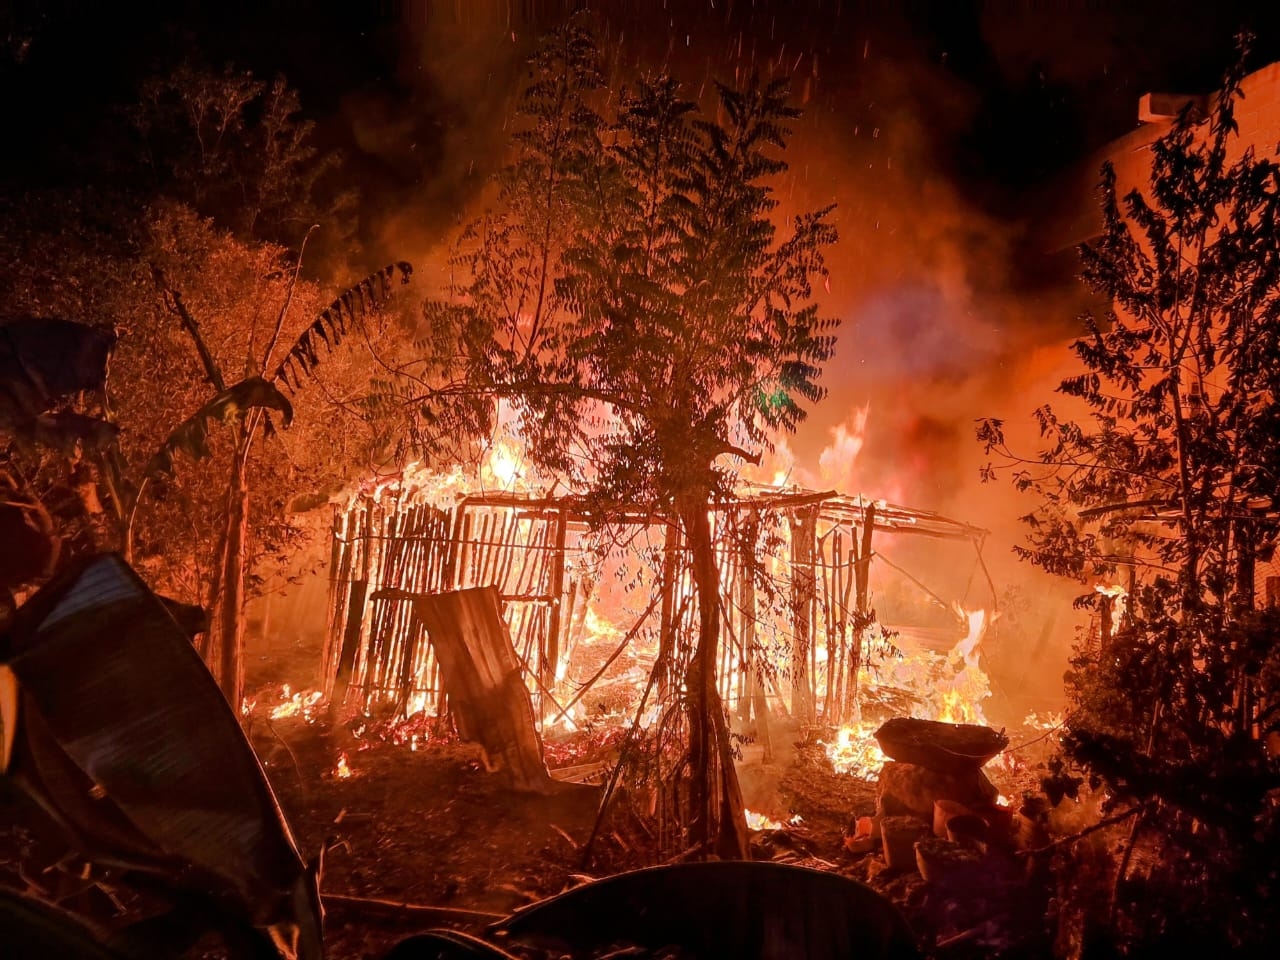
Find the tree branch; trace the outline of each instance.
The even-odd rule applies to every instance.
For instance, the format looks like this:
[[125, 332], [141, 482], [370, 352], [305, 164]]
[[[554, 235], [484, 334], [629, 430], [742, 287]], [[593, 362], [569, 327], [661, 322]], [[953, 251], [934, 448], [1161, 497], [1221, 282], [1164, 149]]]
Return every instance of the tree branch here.
[[192, 339], [205, 370], [208, 379], [218, 393], [226, 391], [226, 385], [220, 370], [200, 333], [199, 325], [187, 307], [178, 290], [168, 284], [162, 271], [158, 266], [150, 264], [152, 275], [169, 309], [179, 317], [184, 327]]
[[279, 311], [275, 327], [271, 338], [264, 352], [260, 370], [268, 370], [271, 355], [279, 339], [287, 311], [290, 306], [300, 271], [306, 244], [311, 234], [318, 228], [320, 224], [313, 224], [309, 228], [302, 241], [294, 271], [290, 281], [286, 297]]

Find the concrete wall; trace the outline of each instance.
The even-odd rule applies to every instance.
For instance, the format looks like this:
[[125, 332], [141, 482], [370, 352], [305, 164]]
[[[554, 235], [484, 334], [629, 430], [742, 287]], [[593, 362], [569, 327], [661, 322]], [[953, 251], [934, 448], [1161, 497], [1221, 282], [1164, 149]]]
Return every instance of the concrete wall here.
[[[1149, 93], [1140, 98], [1136, 110], [1140, 125], [1076, 166], [1050, 188], [1041, 238], [1046, 253], [1072, 247], [1100, 234], [1102, 223], [1097, 191], [1102, 163], [1109, 159], [1116, 170], [1118, 193], [1122, 196], [1136, 187], [1145, 189], [1149, 181], [1152, 157], [1151, 145], [1169, 130], [1179, 110], [1190, 100], [1203, 111], [1209, 107], [1214, 94], [1186, 94]], [[1237, 101], [1235, 113], [1240, 135], [1231, 139], [1231, 157], [1235, 159], [1251, 146], [1259, 155], [1276, 156], [1280, 142], [1280, 61], [1253, 72], [1242, 81], [1243, 99]]]

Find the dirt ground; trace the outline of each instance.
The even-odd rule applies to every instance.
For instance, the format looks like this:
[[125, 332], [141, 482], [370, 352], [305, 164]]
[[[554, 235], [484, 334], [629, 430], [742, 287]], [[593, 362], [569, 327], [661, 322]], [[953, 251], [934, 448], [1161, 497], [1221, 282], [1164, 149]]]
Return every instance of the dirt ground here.
[[[443, 730], [420, 729], [415, 750], [409, 729], [397, 728], [394, 737], [365, 721], [332, 724], [323, 712], [270, 719], [272, 707], [287, 701], [284, 677], [305, 691], [316, 661], [309, 650], [277, 648], [253, 659], [248, 688], [257, 704], [246, 723], [246, 733], [263, 766], [304, 857], [325, 851], [321, 890], [326, 903], [326, 954], [334, 960], [381, 960], [398, 941], [422, 930], [449, 927], [484, 936], [489, 922], [591, 879], [655, 863], [652, 845], [640, 827], [622, 815], [605, 819], [587, 863], [583, 853], [595, 826], [603, 788], [597, 784], [565, 783], [547, 795], [512, 792], [485, 769], [476, 750]], [[933, 897], [917, 874], [889, 874], [877, 849], [854, 849], [846, 842], [852, 822], [875, 811], [875, 785], [832, 771], [815, 732], [775, 730], [773, 762], [767, 763], [748, 745], [739, 772], [747, 808], [786, 825], [752, 832], [752, 858], [812, 867], [866, 882], [897, 904], [931, 957], [1046, 956], [1036, 938], [1044, 907], [1022, 884], [999, 877], [978, 897]], [[11, 798], [0, 797], [0, 809], [11, 816], [0, 824], [0, 881], [20, 889], [35, 875], [41, 856], [15, 815]], [[607, 755], [607, 736], [548, 743], [549, 766], [578, 765]], [[1008, 919], [1020, 912], [1031, 919], [1022, 932]], [[993, 942], [1014, 948], [993, 951]]]
[[[456, 742], [431, 742], [416, 749], [375, 740], [356, 740], [348, 730], [291, 718], [253, 724], [249, 733], [304, 853], [326, 848], [322, 890], [327, 899], [326, 942], [334, 960], [380, 957], [400, 937], [435, 926], [454, 926], [482, 934], [485, 917], [468, 917], [465, 910], [501, 915], [574, 886], [589, 877], [650, 865], [644, 835], [613, 818], [606, 822], [590, 865], [583, 865], [583, 851], [595, 825], [602, 787], [564, 783], [548, 797], [504, 790], [498, 777], [486, 772], [472, 747]], [[784, 828], [753, 833], [755, 856], [847, 873], [856, 864], [843, 845], [844, 829], [853, 815], [873, 812], [874, 786], [822, 769], [819, 746], [794, 750], [787, 766], [748, 764], [740, 772], [748, 802], [768, 796], [769, 809], [757, 811], [777, 820], [800, 819]], [[459, 916], [417, 917], [387, 909], [369, 910], [343, 901], [347, 896], [448, 909]], [[345, 755], [350, 777], [337, 776], [338, 755]]]
[[[591, 878], [651, 864], [643, 835], [612, 819], [606, 823], [591, 866], [583, 866], [583, 849], [595, 823], [601, 788], [568, 784], [548, 797], [506, 791], [465, 743], [430, 743], [416, 750], [371, 740], [356, 741], [349, 731], [292, 719], [252, 726], [251, 735], [304, 852], [327, 848], [322, 890], [327, 899], [326, 941], [333, 960], [379, 958], [399, 939], [428, 928], [450, 926], [483, 936], [488, 915], [504, 915]], [[1048, 955], [1040, 936], [1045, 905], [1040, 891], [1017, 876], [993, 876], [989, 890], [940, 900], [916, 874], [888, 873], [879, 849], [854, 851], [846, 842], [853, 819], [875, 812], [875, 785], [831, 771], [821, 746], [795, 739], [781, 763], [746, 762], [739, 770], [748, 808], [788, 824], [752, 833], [753, 858], [808, 866], [866, 882], [896, 903], [931, 956], [954, 958]], [[345, 900], [353, 897], [458, 911], [457, 915], [399, 911], [390, 905], [371, 908]], [[345, 754], [351, 777], [337, 777], [338, 755]]]

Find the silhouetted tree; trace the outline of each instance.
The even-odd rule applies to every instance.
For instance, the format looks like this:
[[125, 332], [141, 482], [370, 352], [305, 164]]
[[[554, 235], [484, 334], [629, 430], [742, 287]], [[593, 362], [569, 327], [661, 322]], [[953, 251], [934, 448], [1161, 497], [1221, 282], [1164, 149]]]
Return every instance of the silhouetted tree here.
[[836, 239], [825, 210], [798, 217], [782, 238], [771, 216], [776, 206], [768, 184], [784, 170], [789, 121], [799, 115], [786, 104], [784, 82], [718, 90], [721, 120], [705, 117], [671, 76], [646, 77], [609, 102], [613, 115], [604, 118], [593, 106], [602, 82], [596, 46], [588, 33], [571, 26], [552, 35], [539, 51], [520, 109], [523, 120], [494, 210], [468, 228], [460, 242], [450, 300], [429, 303], [426, 320], [445, 344], [457, 344], [458, 385], [434, 394], [435, 399], [467, 392], [508, 398], [533, 457], [585, 489], [603, 517], [620, 508], [648, 510], [677, 524], [690, 551], [699, 622], [684, 678], [688, 737], [686, 825], [695, 846], [723, 856], [746, 856], [745, 827], [723, 706], [717, 692], [720, 584], [708, 512], [731, 489], [731, 457], [757, 461], [775, 431], [792, 429], [805, 416], [801, 403], [824, 395], [816, 380], [833, 347], [833, 320], [819, 316], [810, 281], [824, 273], [823, 250]]
[[[1150, 183], [1118, 198], [1113, 168], [1102, 169], [1102, 237], [1081, 247], [1086, 282], [1114, 305], [1104, 317], [1086, 316], [1087, 332], [1073, 347], [1084, 371], [1063, 381], [1059, 390], [1089, 409], [1086, 420], [1061, 419], [1048, 405], [1035, 412], [1047, 446], [1036, 461], [1020, 460], [1006, 447], [999, 421], [982, 423], [979, 437], [1043, 504], [1026, 518], [1031, 533], [1021, 555], [1050, 571], [1095, 584], [1123, 583], [1129, 595], [1100, 649], [1081, 649], [1070, 684], [1078, 701], [1063, 745], [1104, 782], [1116, 802], [1144, 803], [1121, 861], [1114, 899], [1122, 939], [1185, 938], [1194, 927], [1241, 946], [1278, 932], [1262, 918], [1261, 894], [1276, 889], [1276, 823], [1268, 793], [1280, 785], [1276, 761], [1267, 756], [1262, 739], [1280, 728], [1276, 615], [1255, 609], [1255, 564], [1271, 557], [1280, 523], [1274, 502], [1280, 489], [1280, 164], [1238, 140], [1235, 114], [1244, 72], [1244, 50], [1203, 117], [1189, 106], [1152, 148]], [[1134, 843], [1154, 847], [1157, 862], [1140, 882], [1127, 876]]]
[[[285, 506], [296, 492], [339, 483], [350, 462], [368, 462], [347, 414], [368, 418], [367, 384], [353, 354], [325, 367], [327, 418], [309, 417], [267, 456], [248, 457], [252, 438], [266, 428], [262, 409], [286, 410], [282, 380], [300, 388], [317, 362], [349, 332], [375, 342], [379, 332], [362, 322], [384, 302], [395, 266], [353, 287], [326, 311], [323, 289], [301, 260], [308, 239], [325, 232], [344, 237], [350, 225], [343, 206], [320, 182], [334, 167], [334, 158], [315, 149], [295, 94], [281, 79], [269, 85], [232, 69], [216, 73], [185, 65], [145, 83], [129, 114], [140, 157], [106, 173], [88, 169], [89, 186], [0, 194], [0, 256], [9, 266], [0, 282], [0, 318], [62, 316], [83, 320], [117, 339], [104, 411], [112, 432], [77, 438], [71, 454], [60, 459], [48, 447], [23, 447], [0, 422], [0, 463], [75, 541], [63, 557], [88, 550], [124, 549], [156, 588], [208, 606], [214, 613], [208, 661], [233, 703], [238, 705], [244, 600], [253, 586], [255, 559], [280, 555], [299, 538]], [[210, 469], [174, 468], [176, 451], [212, 457], [227, 486], [209, 482]], [[254, 516], [247, 511], [250, 488], [257, 490]], [[210, 428], [221, 420], [233, 427], [224, 433]], [[69, 400], [63, 412], [84, 413]]]

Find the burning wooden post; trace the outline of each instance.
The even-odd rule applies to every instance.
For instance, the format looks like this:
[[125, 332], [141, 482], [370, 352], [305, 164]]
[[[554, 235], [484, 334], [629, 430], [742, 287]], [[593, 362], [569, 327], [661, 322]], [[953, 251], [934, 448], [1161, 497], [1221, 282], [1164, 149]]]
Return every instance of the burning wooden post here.
[[[544, 690], [554, 690], [557, 679], [557, 671], [562, 653], [561, 634], [566, 634], [572, 611], [572, 595], [569, 599], [568, 618], [561, 615], [565, 599], [565, 557], [568, 523], [566, 512], [562, 510], [557, 513], [554, 548], [550, 556], [550, 581], [548, 593], [551, 597], [545, 639], [545, 646], [541, 654], [542, 686]], [[549, 697], [543, 697], [542, 712], [544, 716], [554, 708]]]
[[331, 679], [326, 691], [332, 704], [341, 705], [345, 699], [361, 644], [363, 619], [370, 576], [369, 547], [369, 527], [372, 504], [367, 504], [362, 508], [346, 512], [345, 523], [335, 523], [335, 553], [332, 612], [333, 625], [326, 650], [328, 666], [325, 675]]
[[757, 602], [755, 584], [756, 547], [759, 534], [759, 512], [753, 508], [747, 512], [740, 548], [741, 554], [738, 588], [739, 629], [745, 684], [739, 715], [744, 722], [754, 721], [755, 736], [762, 746], [764, 763], [774, 759], [769, 725], [769, 708], [765, 690], [764, 661], [757, 647]]
[[813, 609], [816, 592], [816, 582], [814, 564], [816, 529], [818, 505], [796, 512], [791, 524], [792, 584], [792, 607], [793, 629], [790, 661], [791, 681], [791, 714], [801, 722], [812, 724], [816, 720], [811, 668], [813, 633]]
[[869, 574], [876, 515], [876, 504], [872, 503], [867, 505], [863, 516], [862, 539], [855, 566], [855, 627], [849, 667], [849, 683], [846, 689], [846, 703], [856, 705], [858, 693], [858, 680], [867, 627], [872, 621], [869, 603]]

